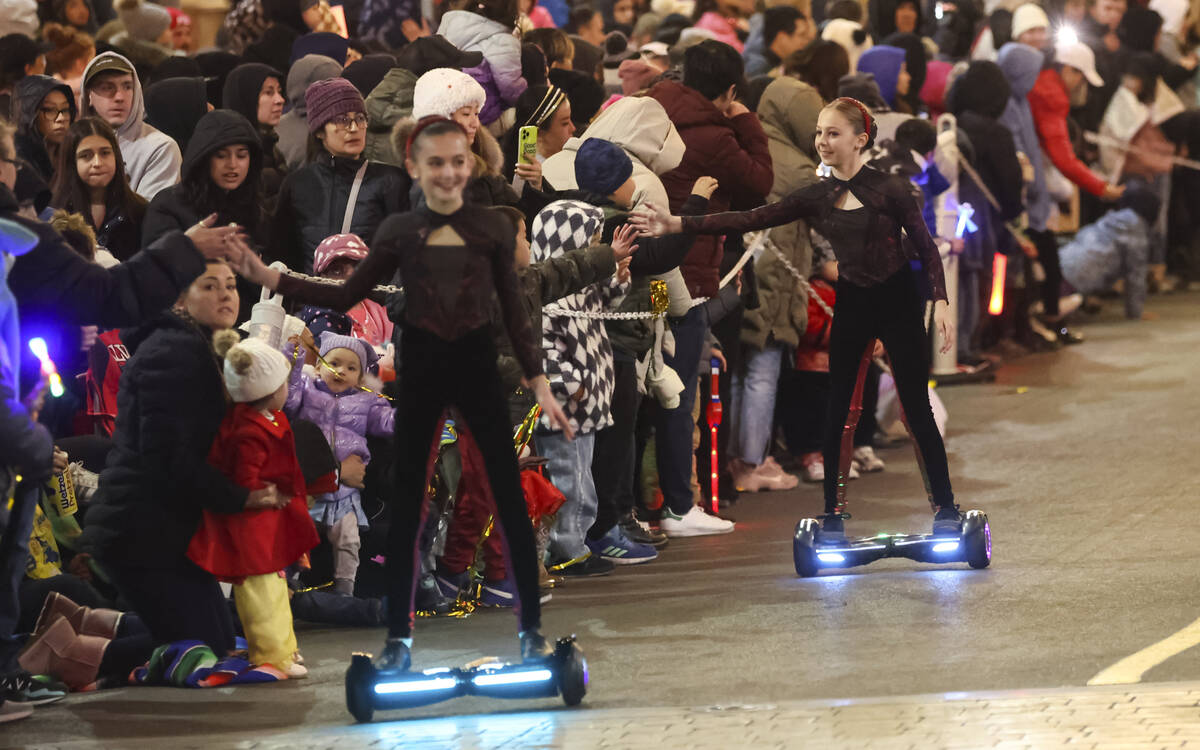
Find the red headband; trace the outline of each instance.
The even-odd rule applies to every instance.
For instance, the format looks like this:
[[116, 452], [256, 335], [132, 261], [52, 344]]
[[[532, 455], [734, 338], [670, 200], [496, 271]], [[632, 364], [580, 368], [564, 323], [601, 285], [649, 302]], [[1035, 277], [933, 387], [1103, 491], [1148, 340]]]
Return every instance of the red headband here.
[[466, 138], [467, 134], [463, 127], [455, 121], [441, 116], [434, 115], [423, 118], [419, 120], [407, 139], [405, 145], [405, 157], [411, 159], [412, 147], [419, 135], [428, 127], [440, 123], [452, 123]]
[[862, 115], [864, 120], [864, 124], [865, 132], [869, 138], [872, 136], [872, 127], [874, 123], [873, 119], [865, 105], [858, 100], [850, 97], [840, 97], [835, 101], [848, 103], [858, 108]]

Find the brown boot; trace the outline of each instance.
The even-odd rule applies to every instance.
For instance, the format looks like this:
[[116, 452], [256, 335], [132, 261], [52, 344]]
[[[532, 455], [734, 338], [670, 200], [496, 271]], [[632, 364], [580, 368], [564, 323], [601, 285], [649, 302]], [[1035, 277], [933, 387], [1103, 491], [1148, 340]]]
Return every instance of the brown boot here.
[[123, 614], [116, 610], [100, 608], [95, 609], [78, 605], [67, 597], [57, 592], [51, 592], [46, 599], [34, 630], [34, 637], [38, 637], [60, 616], [68, 620], [76, 632], [83, 635], [97, 636], [110, 640], [114, 638]]
[[56, 654], [65, 654], [77, 636], [69, 621], [60, 613], [54, 616], [53, 620], [44, 626], [40, 619], [38, 625], [42, 630], [41, 634], [33, 638], [17, 658], [22, 669], [34, 675], [48, 674], [54, 658]]
[[61, 680], [73, 691], [84, 691], [94, 689], [101, 663], [110, 639], [88, 635], [77, 635], [64, 654], [53, 658], [49, 674]]

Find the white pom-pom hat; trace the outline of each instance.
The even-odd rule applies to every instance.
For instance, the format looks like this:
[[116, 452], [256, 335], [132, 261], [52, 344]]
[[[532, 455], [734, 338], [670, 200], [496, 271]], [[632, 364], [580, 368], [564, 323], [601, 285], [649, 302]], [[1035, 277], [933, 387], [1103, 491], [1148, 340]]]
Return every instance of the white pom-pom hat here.
[[471, 105], [482, 108], [486, 99], [486, 91], [475, 79], [461, 71], [450, 68], [435, 68], [421, 75], [414, 87], [412, 117], [418, 121], [428, 116], [439, 116], [449, 118], [460, 108]]
[[[232, 400], [237, 403], [253, 402], [270, 395], [280, 388], [288, 379], [290, 372], [290, 366], [284, 354], [260, 339], [249, 338], [233, 346], [226, 354], [223, 373], [226, 386]], [[245, 372], [238, 374], [230, 360], [239, 351], [250, 355], [251, 362], [250, 366]]]

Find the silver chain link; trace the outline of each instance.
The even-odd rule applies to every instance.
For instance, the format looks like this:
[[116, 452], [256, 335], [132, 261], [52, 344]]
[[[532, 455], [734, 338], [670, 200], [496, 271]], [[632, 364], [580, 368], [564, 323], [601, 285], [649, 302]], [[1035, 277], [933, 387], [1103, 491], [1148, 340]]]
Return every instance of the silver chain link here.
[[[294, 278], [315, 283], [332, 286], [337, 286], [344, 285], [345, 281], [310, 275], [289, 269], [285, 270], [281, 270], [280, 272]], [[394, 285], [378, 285], [373, 287], [373, 291], [388, 294], [403, 292], [403, 287], [399, 287]]]

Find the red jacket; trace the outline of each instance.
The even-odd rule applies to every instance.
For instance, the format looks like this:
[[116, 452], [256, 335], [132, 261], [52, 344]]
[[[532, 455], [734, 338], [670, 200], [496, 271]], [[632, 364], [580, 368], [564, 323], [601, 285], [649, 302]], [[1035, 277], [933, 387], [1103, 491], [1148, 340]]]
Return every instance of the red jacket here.
[[276, 412], [274, 423], [247, 404], [236, 404], [226, 416], [210, 450], [209, 461], [237, 485], [250, 490], [261, 489], [268, 483], [275, 484], [280, 494], [292, 499], [283, 509], [250, 510], [232, 514], [214, 513], [206, 510], [188, 549], [188, 558], [221, 579], [236, 583], [248, 576], [277, 572], [296, 561], [320, 542], [307, 508], [306, 495], [308, 491], [296, 454], [291, 426], [283, 412]]
[[[808, 324], [796, 350], [794, 366], [795, 370], [829, 372], [829, 347], [832, 319], [818, 303], [814, 297], [808, 297]], [[816, 277], [809, 281], [814, 293], [832, 309], [835, 305], [836, 295], [835, 287], [823, 278]]]
[[1055, 167], [1072, 182], [1093, 195], [1100, 196], [1103, 192], [1106, 182], [1095, 174], [1076, 157], [1069, 136], [1067, 124], [1070, 108], [1070, 99], [1059, 73], [1053, 69], [1046, 69], [1041, 71], [1028, 97], [1041, 146]]
[[[699, 92], [674, 81], [664, 81], [655, 85], [648, 94], [662, 104], [686, 145], [685, 155], [677, 168], [662, 175], [662, 182], [668, 194], [673, 213], [679, 213], [697, 178], [707, 175], [716, 178], [720, 185], [709, 202], [709, 213], [752, 208], [762, 204], [764, 198], [771, 190], [774, 178], [767, 138], [755, 114], [751, 112], [729, 119]], [[692, 296], [715, 297], [718, 289], [722, 248], [719, 236], [698, 236], [680, 268]]]

